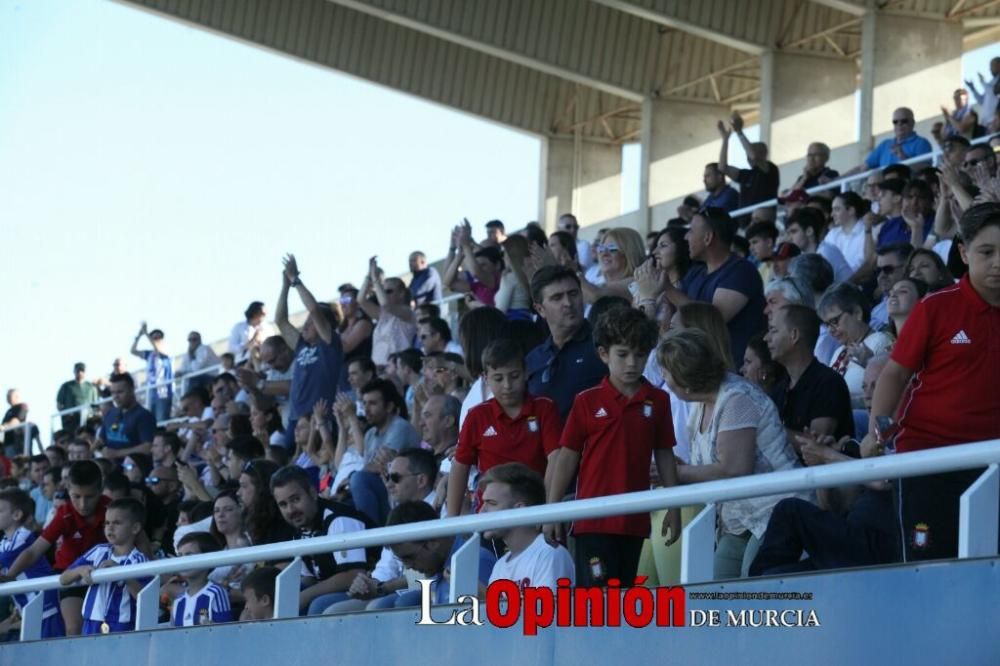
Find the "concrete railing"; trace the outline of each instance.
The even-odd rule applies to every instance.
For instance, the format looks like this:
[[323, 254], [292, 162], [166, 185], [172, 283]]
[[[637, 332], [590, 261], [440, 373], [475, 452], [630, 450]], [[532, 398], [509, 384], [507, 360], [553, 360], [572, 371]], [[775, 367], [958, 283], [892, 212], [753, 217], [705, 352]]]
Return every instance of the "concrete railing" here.
[[[320, 537], [168, 559], [133, 565], [94, 570], [91, 575], [94, 584], [153, 576], [137, 597], [136, 631], [158, 626], [160, 575], [260, 561], [294, 560], [279, 576], [275, 594], [275, 618], [298, 616], [301, 556], [468, 534], [473, 534], [454, 555], [451, 562], [451, 601], [477, 591], [478, 534], [485, 531], [636, 513], [703, 504], [707, 507], [683, 532], [681, 584], [703, 582], [711, 579], [711, 556], [715, 542], [713, 513], [718, 502], [975, 468], [988, 467], [978, 480], [964, 493], [960, 501], [959, 558], [993, 556], [997, 555], [998, 503], [1000, 496], [1000, 439], [922, 451], [660, 489], [373, 529], [342, 535]], [[44, 595], [36, 594], [22, 611], [21, 640], [36, 640], [40, 635]], [[37, 592], [61, 587], [58, 575], [0, 584], [0, 596]]]

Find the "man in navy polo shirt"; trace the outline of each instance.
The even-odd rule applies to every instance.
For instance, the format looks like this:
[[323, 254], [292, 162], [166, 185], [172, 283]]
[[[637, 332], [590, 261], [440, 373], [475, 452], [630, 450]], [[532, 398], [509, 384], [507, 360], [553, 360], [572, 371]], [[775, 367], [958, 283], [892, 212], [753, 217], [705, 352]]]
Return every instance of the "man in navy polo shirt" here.
[[764, 314], [765, 301], [762, 280], [758, 271], [750, 262], [733, 253], [730, 248], [736, 233], [736, 224], [724, 210], [712, 208], [699, 211], [694, 217], [687, 235], [692, 260], [698, 262], [688, 272], [679, 289], [668, 284], [665, 295], [677, 309], [690, 301], [708, 302], [715, 306], [722, 314], [730, 334], [732, 359], [738, 362], [743, 358], [746, 345], [750, 338], [766, 330], [766, 320]]
[[[310, 414], [317, 400], [322, 399], [332, 404], [336, 397], [343, 359], [343, 352], [335, 314], [328, 304], [318, 302], [302, 282], [294, 255], [287, 255], [284, 260], [283, 284], [275, 315], [276, 324], [282, 337], [294, 351], [293, 372], [289, 400], [289, 408], [286, 442], [294, 442], [294, 430], [299, 417]], [[296, 289], [309, 314], [300, 331], [289, 322], [288, 315], [288, 296], [290, 288]]]
[[152, 441], [156, 431], [156, 420], [152, 413], [136, 402], [134, 380], [129, 373], [112, 375], [111, 382], [111, 392], [114, 406], [104, 417], [98, 440], [98, 448], [103, 447], [103, 456], [111, 460], [122, 459], [134, 453], [150, 454]]
[[529, 394], [551, 398], [555, 402], [561, 418], [566, 419], [577, 393], [597, 385], [607, 374], [607, 367], [601, 361], [595, 349], [590, 325], [583, 316], [583, 301], [580, 279], [572, 270], [559, 266], [546, 266], [537, 271], [531, 281], [531, 289], [535, 310], [547, 323], [551, 334], [543, 343], [532, 350], [526, 357]]

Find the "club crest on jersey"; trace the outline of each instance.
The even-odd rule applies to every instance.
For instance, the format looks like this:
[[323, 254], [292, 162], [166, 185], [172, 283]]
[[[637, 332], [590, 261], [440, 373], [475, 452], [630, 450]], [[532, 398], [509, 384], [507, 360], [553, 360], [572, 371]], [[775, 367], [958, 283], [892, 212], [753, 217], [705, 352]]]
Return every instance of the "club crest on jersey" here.
[[534, 415], [527, 418], [527, 427], [530, 432], [535, 433], [539, 431], [539, 428], [537, 419]]
[[913, 548], [926, 549], [929, 545], [929, 526], [925, 523], [917, 523], [914, 527], [912, 542]]
[[643, 414], [645, 418], [652, 418], [653, 405], [652, 401], [646, 400], [643, 405]]

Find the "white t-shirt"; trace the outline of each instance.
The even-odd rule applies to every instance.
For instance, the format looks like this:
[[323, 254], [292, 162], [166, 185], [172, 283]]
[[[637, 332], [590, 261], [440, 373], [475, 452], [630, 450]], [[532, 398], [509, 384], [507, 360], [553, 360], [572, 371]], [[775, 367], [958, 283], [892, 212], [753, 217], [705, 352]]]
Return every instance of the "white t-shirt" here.
[[575, 584], [575, 567], [571, 556], [566, 548], [562, 546], [554, 547], [548, 544], [542, 534], [538, 534], [534, 541], [523, 551], [515, 557], [509, 552], [497, 561], [492, 571], [489, 583], [503, 579], [516, 581], [521, 590], [529, 586], [555, 589], [559, 578], [569, 578], [571, 586]]
[[831, 228], [823, 242], [831, 244], [838, 248], [852, 271], [856, 272], [864, 262], [864, 249], [865, 233], [864, 224], [859, 220], [849, 232], [845, 232], [843, 228], [839, 226]]
[[490, 390], [482, 377], [478, 377], [472, 385], [467, 395], [462, 404], [459, 420], [459, 430], [460, 430], [469, 411], [474, 407], [488, 400], [493, 397]]

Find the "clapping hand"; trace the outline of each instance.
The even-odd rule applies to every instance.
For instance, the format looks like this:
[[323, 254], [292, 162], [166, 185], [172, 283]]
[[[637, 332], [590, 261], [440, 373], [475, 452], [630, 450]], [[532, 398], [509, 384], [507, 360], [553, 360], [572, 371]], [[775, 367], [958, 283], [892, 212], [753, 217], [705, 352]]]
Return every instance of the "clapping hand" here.
[[741, 132], [744, 126], [744, 120], [738, 111], [734, 111], [731, 115], [731, 124], [732, 130], [737, 133]]
[[732, 132], [726, 125], [724, 121], [720, 120], [717, 123], [717, 129], [720, 135], [724, 140], [728, 140]]
[[293, 254], [288, 254], [283, 258], [284, 276], [288, 283], [293, 283], [298, 279], [299, 273], [296, 260]]
[[651, 258], [645, 261], [635, 270], [634, 275], [638, 289], [638, 294], [641, 299], [655, 299], [663, 292], [665, 287], [666, 273], [663, 269], [655, 265], [655, 260]]
[[351, 416], [352, 414], [356, 413], [356, 406], [353, 400], [345, 393], [337, 393], [333, 406], [333, 415], [339, 419]]

